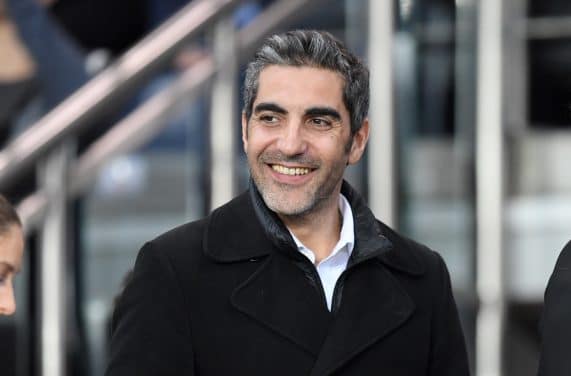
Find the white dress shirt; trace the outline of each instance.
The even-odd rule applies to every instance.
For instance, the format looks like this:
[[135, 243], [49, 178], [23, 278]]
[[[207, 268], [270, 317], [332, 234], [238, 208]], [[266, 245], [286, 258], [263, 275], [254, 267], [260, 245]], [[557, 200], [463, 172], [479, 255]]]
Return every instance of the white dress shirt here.
[[342, 215], [343, 220], [339, 240], [328, 257], [315, 265], [315, 256], [314, 252], [308, 248], [290, 231], [291, 234], [298, 248], [299, 252], [306, 256], [316, 267], [321, 280], [325, 295], [328, 309], [331, 310], [332, 299], [335, 286], [338, 279], [346, 267], [354, 246], [354, 224], [352, 210], [346, 198], [340, 193], [339, 202], [339, 209]]

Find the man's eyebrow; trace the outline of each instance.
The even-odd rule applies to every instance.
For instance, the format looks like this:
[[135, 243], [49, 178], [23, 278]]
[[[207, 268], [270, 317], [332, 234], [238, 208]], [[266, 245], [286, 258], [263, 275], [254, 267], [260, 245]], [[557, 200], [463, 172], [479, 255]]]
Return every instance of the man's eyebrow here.
[[332, 108], [328, 107], [311, 107], [306, 110], [305, 113], [306, 116], [329, 116], [333, 118], [338, 121], [340, 121], [341, 117], [340, 113], [336, 110]]
[[258, 113], [264, 111], [269, 111], [278, 113], [283, 114], [287, 114], [287, 110], [286, 110], [280, 106], [274, 103], [268, 102], [262, 102], [255, 106], [254, 111], [254, 113]]

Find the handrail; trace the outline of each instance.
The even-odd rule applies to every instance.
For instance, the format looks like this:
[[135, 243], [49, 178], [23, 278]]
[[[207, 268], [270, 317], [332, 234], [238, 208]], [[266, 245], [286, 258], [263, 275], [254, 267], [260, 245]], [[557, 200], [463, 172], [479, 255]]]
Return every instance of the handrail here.
[[[152, 97], [126, 117], [112, 127], [83, 153], [72, 168], [70, 174], [70, 185], [69, 194], [73, 198], [81, 194], [96, 178], [97, 174], [105, 163], [119, 153], [124, 153], [135, 149], [153, 136], [161, 127], [160, 120], [175, 104], [181, 97], [191, 97], [215, 74], [217, 68], [212, 58], [207, 57], [195, 64], [177, 80], [172, 84]], [[286, 25], [302, 7], [318, 5], [322, 0], [281, 0], [272, 5], [258, 16], [255, 21], [237, 33], [238, 60], [242, 62], [247, 59], [260, 41], [273, 29]], [[42, 220], [48, 201], [46, 195], [42, 190], [38, 190], [21, 201], [17, 208], [24, 225], [25, 231], [30, 231]]]
[[[69, 186], [68, 191], [70, 198], [75, 198], [85, 191], [96, 178], [98, 173], [106, 162], [120, 154], [136, 149], [157, 134], [165, 123], [160, 120], [182, 100], [189, 100], [203, 88], [213, 76], [215, 72], [214, 62], [211, 57], [205, 57], [196, 62], [173, 83], [155, 94], [123, 119], [117, 123], [83, 152], [71, 167], [69, 173]], [[27, 233], [36, 227], [42, 220], [48, 204], [47, 194], [42, 189], [38, 190], [24, 198], [17, 206], [17, 210]]]
[[97, 119], [108, 106], [121, 98], [132, 88], [142, 83], [148, 75], [159, 69], [162, 65], [184, 42], [204, 29], [218, 16], [240, 2], [239, 0], [195, 0], [186, 6], [168, 21], [137, 44], [108, 68], [96, 76], [13, 141], [0, 152], [0, 189], [6, 187], [11, 179], [37, 161], [52, 147], [72, 133], [77, 132], [87, 124]]

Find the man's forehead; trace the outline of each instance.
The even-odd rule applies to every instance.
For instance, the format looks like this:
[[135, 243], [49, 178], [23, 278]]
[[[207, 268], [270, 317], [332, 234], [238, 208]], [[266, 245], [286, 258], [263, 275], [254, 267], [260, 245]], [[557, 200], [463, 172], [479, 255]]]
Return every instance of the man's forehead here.
[[263, 69], [260, 74], [257, 94], [254, 102], [254, 106], [261, 102], [268, 102], [297, 104], [304, 108], [313, 107], [344, 107], [343, 96], [343, 92], [344, 80], [340, 75], [331, 70], [306, 66], [288, 66], [272, 65]]
[[313, 78], [314, 79], [321, 78], [331, 83], [337, 83], [344, 84], [345, 77], [340, 73], [330, 69], [326, 68], [308, 65], [301, 65], [297, 66], [293, 65], [287, 65], [271, 64], [266, 66], [260, 71], [260, 75], [259, 77], [260, 81], [264, 79], [268, 80], [271, 78], [280, 80], [285, 78], [287, 83], [287, 78], [292, 76], [297, 75]]

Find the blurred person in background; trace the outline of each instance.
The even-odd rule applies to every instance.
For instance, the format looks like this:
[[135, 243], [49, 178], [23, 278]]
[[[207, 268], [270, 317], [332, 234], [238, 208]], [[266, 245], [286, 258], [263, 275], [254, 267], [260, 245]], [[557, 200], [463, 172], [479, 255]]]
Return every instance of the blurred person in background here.
[[[44, 114], [56, 106], [68, 96], [86, 82], [89, 76], [86, 68], [84, 50], [61, 26], [48, 9], [58, 0], [0, 0], [4, 10], [4, 21], [12, 30], [10, 42], [13, 50], [20, 51], [20, 55], [27, 59], [27, 63], [30, 67], [26, 71], [26, 79], [33, 81], [33, 86], [27, 96], [21, 99], [18, 107], [13, 106], [11, 117], [10, 131], [13, 135], [20, 133]], [[0, 48], [4, 47], [7, 41], [1, 44]]]
[[24, 247], [24, 240], [21, 222], [18, 215], [14, 209], [4, 196], [0, 195], [0, 315], [12, 315], [16, 310], [16, 304], [14, 296], [13, 281], [15, 274], [20, 270]]
[[567, 376], [571, 375], [571, 240], [563, 249], [559, 257], [546, 289], [545, 293], [543, 314], [540, 322], [541, 336], [541, 350], [538, 376]]
[[361, 196], [342, 178], [346, 167], [360, 161], [368, 140], [369, 70], [329, 32], [299, 30], [269, 37], [246, 70], [242, 119], [242, 139], [252, 177], [249, 189], [205, 218], [179, 227], [145, 244], [137, 257], [133, 274], [119, 299], [113, 318], [108, 376], [249, 375], [317, 375], [466, 376], [469, 372], [464, 340], [446, 266], [438, 253], [401, 236], [376, 219]]
[[16, 115], [35, 94], [36, 88], [34, 77], [35, 73], [35, 68], [33, 60], [30, 56], [26, 48], [22, 43], [8, 14], [3, 0], [0, 0], [0, 110], [0, 146], [4, 144], [9, 137], [11, 132], [11, 126]]

